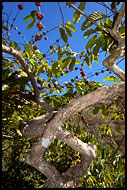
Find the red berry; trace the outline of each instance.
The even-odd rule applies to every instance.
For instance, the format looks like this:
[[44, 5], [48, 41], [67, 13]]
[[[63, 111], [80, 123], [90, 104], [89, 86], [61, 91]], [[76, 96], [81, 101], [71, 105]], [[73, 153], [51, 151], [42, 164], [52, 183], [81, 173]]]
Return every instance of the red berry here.
[[88, 81], [86, 79], [85, 82], [86, 86], [88, 83]]
[[51, 84], [48, 84], [48, 87], [51, 88]]
[[66, 88], [68, 85], [69, 87], [69, 83], [65, 83]]
[[83, 68], [80, 68], [80, 71], [83, 71]]
[[44, 26], [40, 21], [38, 24], [37, 22], [37, 28], [40, 30], [45, 27]]
[[53, 87], [58, 88], [58, 85], [56, 84], [53, 85], [55, 86]]
[[76, 79], [71, 79], [71, 82], [74, 82], [75, 80]]
[[23, 5], [21, 4], [19, 4], [18, 7], [19, 10], [23, 10]]
[[97, 73], [96, 71], [95, 75], [99, 75], [98, 71]]
[[61, 72], [61, 76], [65, 75], [63, 74], [65, 73]]
[[78, 70], [78, 67], [75, 67], [75, 70]]
[[37, 18], [38, 20], [42, 20], [44, 17], [45, 16], [41, 13], [37, 13]]
[[77, 79], [78, 79], [78, 76], [74, 77]]
[[36, 45], [32, 47], [34, 48], [32, 49], [37, 50], [38, 48], [38, 46]]
[[35, 41], [41, 40], [42, 36], [40, 35], [36, 35], [35, 37]]
[[83, 77], [86, 75], [84, 71], [82, 71], [80, 72]]
[[42, 2], [35, 2], [36, 7], [37, 6], [41, 6]]
[[64, 88], [64, 85], [61, 85], [61, 88]]
[[101, 70], [102, 73], [104, 73], [104, 70]]
[[69, 70], [66, 70], [66, 73], [69, 73]]
[[41, 84], [41, 80], [37, 79], [38, 84]]

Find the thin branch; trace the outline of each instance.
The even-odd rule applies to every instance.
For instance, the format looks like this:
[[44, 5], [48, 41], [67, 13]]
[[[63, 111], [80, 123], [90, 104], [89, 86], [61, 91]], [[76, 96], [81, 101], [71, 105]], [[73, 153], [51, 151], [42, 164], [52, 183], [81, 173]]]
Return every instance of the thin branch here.
[[7, 46], [2, 44], [2, 48], [3, 52], [5, 52], [12, 55], [17, 58], [24, 69], [24, 70], [27, 74], [29, 78], [34, 89], [35, 101], [38, 104], [43, 107], [48, 111], [49, 111], [49, 112], [54, 110], [55, 109], [51, 106], [47, 104], [47, 103], [40, 99], [40, 90], [39, 92], [38, 87], [37, 85], [34, 77], [31, 71], [22, 55], [22, 52], [14, 49], [11, 47], [7, 47]]
[[61, 7], [59, 3], [59, 2], [56, 3], [58, 4], [61, 14], [63, 23], [63, 27], [64, 25], [64, 18]]
[[103, 28], [99, 25], [92, 19], [79, 9], [72, 4], [73, 3], [67, 2], [67, 4], [73, 8], [82, 15], [88, 19], [86, 20], [88, 20], [95, 25], [102, 31], [115, 40], [114, 38], [110, 36], [109, 32], [105, 29]]
[[119, 26], [122, 22], [122, 19], [124, 15], [125, 9], [125, 3], [123, 3], [119, 13], [115, 21], [114, 28], [114, 30], [118, 30]]

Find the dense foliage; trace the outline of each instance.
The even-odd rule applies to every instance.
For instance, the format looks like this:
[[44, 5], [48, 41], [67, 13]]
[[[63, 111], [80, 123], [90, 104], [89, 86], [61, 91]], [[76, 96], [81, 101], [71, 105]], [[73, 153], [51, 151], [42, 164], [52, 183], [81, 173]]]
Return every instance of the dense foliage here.
[[[42, 31], [44, 27], [41, 22], [44, 16], [43, 14], [33, 10], [30, 14], [24, 18], [24, 22], [32, 19], [32, 21], [27, 27], [27, 29], [31, 29], [37, 21], [38, 33], [34, 36], [32, 38], [30, 42], [24, 44], [24, 49], [23, 56], [32, 72], [35, 78], [43, 100], [57, 109], [58, 109], [65, 104], [69, 104], [72, 99], [85, 95], [101, 86], [101, 83], [93, 81], [87, 81], [85, 77], [84, 67], [86, 63], [90, 68], [93, 61], [98, 62], [99, 54], [99, 50], [111, 53], [117, 44], [110, 39], [104, 32], [99, 30], [98, 27], [89, 29], [92, 25], [87, 19], [82, 23], [81, 29], [82, 31], [87, 30], [83, 33], [85, 38], [95, 33], [90, 39], [86, 45], [86, 48], [82, 52], [78, 54], [72, 51], [68, 43], [68, 37], [72, 37], [72, 31], [76, 33], [76, 28], [69, 20], [64, 26], [60, 24], [59, 29], [60, 35], [65, 44], [63, 45], [59, 44], [59, 39], [57, 39], [55, 45], [50, 47], [50, 55], [57, 53], [57, 59], [52, 61], [52, 65], [49, 65], [48, 56], [38, 50], [37, 42], [42, 39], [46, 39], [46, 33]], [[34, 91], [33, 87], [30, 82], [30, 79], [25, 72], [19, 61], [15, 58], [8, 58], [7, 54], [2, 53], [2, 58], [2, 172], [3, 176], [2, 187], [3, 189], [24, 188], [42, 188], [45, 181], [46, 181], [46, 177], [38, 171], [25, 163], [25, 156], [30, 151], [32, 144], [40, 138], [27, 138], [22, 136], [19, 129], [20, 120], [26, 122], [31, 119], [46, 113], [45, 109], [39, 106], [33, 101]], [[112, 137], [111, 126], [103, 125], [98, 133], [91, 133], [84, 130], [83, 126], [75, 124], [73, 118], [70, 118], [70, 120], [64, 123], [64, 127], [76, 136], [86, 143], [93, 142], [97, 147], [97, 157], [89, 169], [87, 174], [80, 178], [77, 187], [88, 188], [118, 188], [125, 187], [125, 161], [124, 154], [119, 151], [114, 154], [114, 149], [117, 149], [117, 144]], [[55, 139], [50, 146], [45, 152], [45, 159], [54, 165], [59, 172], [64, 172], [70, 167], [72, 167], [76, 164], [81, 162], [81, 155], [77, 152], [59, 140]], [[105, 119], [109, 114], [114, 121], [118, 119], [125, 120], [124, 109], [124, 103], [118, 96], [114, 101], [114, 105], [109, 105], [101, 108], [95, 107], [93, 110], [93, 115], [100, 113]], [[15, 27], [13, 23], [8, 23], [3, 16], [2, 27], [3, 31], [2, 42], [6, 45], [20, 51], [21, 50], [20, 46], [16, 41], [12, 41], [8, 33], [11, 28], [13, 28], [18, 31], [19, 36], [23, 34]], [[88, 16], [98, 22], [99, 26], [106, 28], [112, 26], [113, 20], [107, 17], [107, 15], [101, 12], [94, 12]], [[57, 82], [60, 77], [64, 75], [67, 76], [68, 72], [72, 72], [80, 69], [80, 79], [77, 75], [68, 82], [61, 84]], [[76, 11], [73, 16], [73, 24], [77, 23], [82, 16]], [[120, 78], [112, 76], [105, 79], [110, 81], [119, 82]], [[80, 2], [78, 8], [83, 11], [85, 8], [85, 2]], [[18, 7], [19, 11], [23, 11], [23, 7], [20, 3]], [[114, 5], [112, 2], [109, 10], [114, 11]], [[125, 28], [122, 28], [121, 35], [125, 36]], [[41, 6], [38, 1], [34, 6]], [[105, 138], [105, 144], [102, 143], [102, 138]], [[8, 14], [3, 9], [3, 15]], [[111, 143], [107, 143], [107, 137]], [[99, 71], [94, 74], [98, 75]], [[70, 7], [66, 5], [68, 9]], [[103, 74], [104, 70], [101, 71]]]

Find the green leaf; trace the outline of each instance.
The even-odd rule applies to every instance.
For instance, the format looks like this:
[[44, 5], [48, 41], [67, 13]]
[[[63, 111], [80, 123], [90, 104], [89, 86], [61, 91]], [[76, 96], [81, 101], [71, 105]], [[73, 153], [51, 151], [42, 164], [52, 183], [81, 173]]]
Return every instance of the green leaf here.
[[85, 59], [84, 60], [87, 64], [90, 68], [91, 66], [89, 63], [89, 58], [86, 54], [85, 56]]
[[68, 42], [68, 38], [66, 33], [64, 29], [63, 30], [62, 25], [60, 25], [59, 28], [60, 33], [61, 37], [66, 44]]
[[93, 115], [95, 115], [99, 112], [99, 108], [97, 107], [95, 107], [93, 111]]
[[25, 43], [24, 48], [29, 60], [30, 60], [31, 63], [34, 63], [32, 58], [33, 52], [33, 46], [30, 44], [26, 44]]
[[[82, 15], [76, 11], [73, 16], [73, 23], [77, 23], [81, 18]], [[79, 9], [82, 11], [86, 8], [85, 7], [86, 2], [81, 2], [78, 8]]]
[[102, 47], [104, 40], [103, 36], [101, 36], [97, 38], [95, 42], [96, 45], [93, 49], [94, 54], [96, 57], [99, 51], [100, 47]]
[[73, 68], [75, 64], [76, 59], [77, 58], [73, 57], [70, 63], [69, 68], [70, 71], [73, 71]]
[[76, 32], [77, 28], [76, 30], [75, 26], [71, 25], [71, 21], [69, 21], [66, 23], [66, 27], [70, 29], [74, 32]]
[[91, 34], [96, 33], [98, 30], [97, 26], [95, 29], [91, 29], [87, 30], [84, 34], [84, 38], [88, 38]]
[[21, 49], [15, 41], [11, 41], [9, 45], [11, 47], [18, 50], [22, 50]]
[[80, 64], [80, 61], [76, 59], [75, 62], [75, 64]]
[[52, 75], [52, 71], [51, 66], [48, 66], [46, 67], [47, 75], [50, 79]]
[[61, 68], [63, 69], [67, 67], [67, 66], [70, 62], [72, 58], [69, 56], [65, 58], [62, 62]]
[[107, 77], [102, 80], [104, 81], [109, 81], [118, 82], [118, 79], [114, 76], [109, 76], [111, 77]]
[[110, 19], [104, 19], [105, 23], [104, 24], [104, 28], [107, 28], [112, 27], [113, 21]]
[[65, 28], [69, 36], [72, 38], [72, 34], [70, 30], [65, 26]]
[[34, 25], [35, 24], [35, 20], [33, 20], [27, 27], [27, 29], [31, 29]]
[[[95, 21], [105, 18], [106, 16], [104, 13], [100, 12], [94, 12], [90, 14], [89, 17], [90, 18], [94, 20]], [[83, 31], [87, 29], [89, 27], [93, 25], [93, 23], [87, 19], [83, 22], [83, 23], [81, 27], [82, 32]]]
[[34, 20], [36, 19], [37, 14], [37, 10], [33, 10], [32, 12], [31, 10], [31, 15]]
[[98, 35], [95, 35], [91, 37], [89, 41], [88, 41], [86, 45], [86, 49], [92, 48], [92, 47], [95, 43], [97, 36]]
[[55, 75], [56, 74], [59, 72], [58, 62], [53, 61], [55, 62], [52, 63], [52, 71]]
[[25, 17], [24, 20], [24, 21], [28, 21], [32, 19], [32, 17], [33, 16], [29, 15]]

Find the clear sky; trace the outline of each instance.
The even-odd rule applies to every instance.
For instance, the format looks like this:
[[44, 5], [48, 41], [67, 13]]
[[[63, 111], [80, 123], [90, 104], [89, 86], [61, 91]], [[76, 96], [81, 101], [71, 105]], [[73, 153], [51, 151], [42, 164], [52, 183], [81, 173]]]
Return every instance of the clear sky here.
[[[56, 39], [59, 39], [60, 37], [58, 26], [63, 23], [62, 21], [62, 17], [57, 2], [42, 2], [41, 9], [41, 13], [44, 14], [44, 19], [41, 21], [45, 27], [45, 29], [42, 29], [42, 31], [53, 30], [45, 35], [50, 39], [46, 41], [43, 37], [38, 43], [39, 50], [43, 53], [48, 55], [50, 52], [47, 51], [51, 49], [49, 47], [53, 45], [56, 41]], [[18, 11], [18, 4], [23, 4], [23, 10], [20, 10], [14, 24], [18, 29], [18, 31], [22, 33], [27, 41], [31, 40], [31, 36], [37, 34], [38, 30], [35, 23], [35, 26], [28, 30], [26, 29], [27, 25], [32, 21], [25, 21], [23, 20], [26, 16], [30, 14], [30, 12], [34, 10], [38, 10], [38, 7], [34, 5], [36, 4], [33, 2], [4, 2], [3, 4], [4, 8], [3, 11], [10, 14], [9, 22], [12, 23], [13, 18], [15, 17]], [[68, 43], [69, 43], [71, 48], [74, 52], [78, 53], [85, 49], [85, 46], [89, 39], [90, 38], [83, 38], [84, 31], [81, 31], [81, 26], [85, 18], [82, 16], [81, 20], [78, 23], [74, 24], [73, 23], [73, 15], [75, 11], [73, 8], [67, 8], [66, 6], [66, 2], [59, 2], [61, 7], [64, 18], [64, 22], [71, 21], [72, 24], [76, 26], [77, 31], [76, 32], [72, 32], [72, 40], [69, 36], [68, 40], [69, 39]], [[84, 70], [86, 74], [86, 78], [88, 77], [88, 81], [89, 80], [96, 81], [101, 83], [105, 85], [111, 85], [115, 83], [113, 82], [103, 81], [103, 79], [107, 76], [115, 76], [112, 72], [110, 75], [108, 71], [107, 71], [102, 74], [102, 73], [97, 76], [95, 75], [91, 77], [89, 77], [88, 76], [92, 75], [96, 72], [100, 72], [103, 67], [102, 63], [105, 58], [105, 51], [104, 53], [100, 53], [98, 64], [94, 62], [92, 65], [92, 68], [89, 68], [86, 63], [85, 67], [84, 65]], [[89, 15], [91, 13], [96, 11], [100, 11], [106, 13], [106, 8], [101, 5], [95, 2], [86, 2], [85, 14]], [[13, 29], [10, 31], [11, 39], [12, 40], [18, 42], [23, 51], [23, 45], [21, 44], [25, 44], [25, 43], [23, 39], [19, 34], [18, 36], [18, 32]], [[71, 78], [75, 78], [76, 75], [80, 76], [80, 71], [74, 71], [65, 76], [61, 77], [60, 79], [65, 82], [66, 81], [70, 82]], [[125, 71], [125, 60], [123, 60], [119, 65], [119, 67]], [[56, 54], [53, 54], [53, 56], [49, 57], [49, 65], [51, 65], [51, 60], [53, 59], [57, 59]], [[60, 44], [65, 44], [61, 39], [59, 43]], [[75, 5], [77, 8], [79, 5], [78, 1]], [[107, 10], [108, 16], [110, 12], [107, 8]], [[6, 18], [6, 14], [2, 17]], [[55, 27], [57, 27], [56, 29], [52, 30]], [[120, 60], [117, 60], [117, 64], [118, 62]], [[110, 3], [112, 2], [108, 2], [108, 4]], [[121, 4], [122, 3], [120, 3], [119, 8]]]

